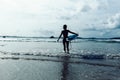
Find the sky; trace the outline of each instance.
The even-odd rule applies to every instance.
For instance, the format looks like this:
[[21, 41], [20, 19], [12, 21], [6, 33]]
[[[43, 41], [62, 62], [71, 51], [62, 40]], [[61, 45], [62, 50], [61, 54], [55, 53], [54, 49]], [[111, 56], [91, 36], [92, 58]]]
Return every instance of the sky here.
[[0, 35], [21, 36], [35, 36], [40, 37], [40, 36], [44, 37], [54, 36], [58, 37], [61, 31], [64, 24], [67, 24], [69, 30], [70, 30], [79, 34], [80, 37], [120, 37], [120, 0], [0, 0]]

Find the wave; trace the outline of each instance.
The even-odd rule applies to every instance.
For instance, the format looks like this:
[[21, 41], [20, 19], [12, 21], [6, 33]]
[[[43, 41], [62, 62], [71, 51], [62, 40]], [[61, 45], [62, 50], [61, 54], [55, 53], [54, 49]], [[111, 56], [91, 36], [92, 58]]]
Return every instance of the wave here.
[[116, 39], [108, 39], [104, 40], [96, 40], [94, 41], [99, 42], [110, 43], [120, 43], [120, 40]]
[[[69, 63], [76, 64], [85, 64], [95, 66], [111, 67], [120, 68], [120, 65], [118, 64], [105, 63], [107, 62], [104, 63], [103, 60], [101, 64], [101, 60], [100, 60], [96, 62], [96, 60], [91, 60], [93, 61], [89, 60], [81, 60], [84, 59], [106, 59], [105, 56], [106, 55], [92, 55], [88, 54], [90, 55], [85, 55], [73, 54], [55, 55], [51, 54], [47, 55], [39, 54], [40, 55], [29, 54], [27, 53], [22, 55], [28, 55], [26, 56], [20, 56], [20, 54], [18, 53], [12, 53], [12, 55], [6, 56], [0, 56], [0, 59], [5, 60], [25, 60], [29, 61], [27, 60], [32, 61], [30, 60], [35, 61], [44, 61], [59, 62]], [[81, 58], [77, 60], [68, 60], [71, 58]], [[42, 56], [47, 57], [47, 58], [34, 57], [36, 56]], [[54, 57], [59, 57], [59, 60], [58, 58], [56, 59], [53, 58]], [[116, 56], [120, 58], [120, 54], [119, 56]], [[52, 58], [50, 58], [48, 57], [52, 57]], [[82, 56], [80, 57], [77, 56]], [[31, 56], [33, 57], [30, 57]], [[78, 57], [75, 57], [76, 56]]]
[[105, 59], [115, 59], [119, 60], [120, 58], [120, 54], [82, 54], [68, 53], [61, 53], [57, 54], [53, 53], [48, 53], [34, 52], [33, 53], [27, 52], [19, 52], [21, 53], [18, 52], [14, 53], [16, 52], [11, 53], [13, 52], [6, 52], [0, 51], [0, 53], [4, 54], [5, 55], [21, 56], [33, 56], [31, 57], [35, 56], [33, 57], [37, 56], [50, 57], [58, 57], [59, 58], [66, 57], [66, 56], [70, 58], [83, 59], [85, 59], [90, 60], [88, 59], [92, 60], [97, 59], [99, 60], [102, 59], [100, 60]]
[[[0, 38], [0, 42], [55, 42], [58, 40], [55, 38], [51, 38], [53, 39], [49, 38]], [[89, 41], [94, 42], [108, 43], [120, 43], [120, 39], [91, 39], [87, 38], [89, 39], [78, 39], [71, 41], [74, 43], [87, 42], [91, 42]]]

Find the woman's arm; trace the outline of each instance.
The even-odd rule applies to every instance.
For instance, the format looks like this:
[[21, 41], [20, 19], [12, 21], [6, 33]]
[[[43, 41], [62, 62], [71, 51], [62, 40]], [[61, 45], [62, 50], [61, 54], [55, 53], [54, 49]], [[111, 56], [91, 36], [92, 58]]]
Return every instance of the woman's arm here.
[[78, 35], [78, 34], [69, 30], [68, 30], [70, 33]]
[[59, 41], [59, 40], [61, 37], [62, 35], [62, 31], [61, 33], [57, 41]]

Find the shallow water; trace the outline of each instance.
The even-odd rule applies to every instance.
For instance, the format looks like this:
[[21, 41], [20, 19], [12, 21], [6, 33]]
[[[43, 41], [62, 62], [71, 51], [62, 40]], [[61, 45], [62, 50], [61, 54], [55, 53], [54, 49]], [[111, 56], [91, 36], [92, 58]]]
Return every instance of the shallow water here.
[[16, 38], [12, 39], [1, 39], [0, 42], [0, 69], [1, 73], [0, 74], [1, 80], [120, 80], [120, 75], [119, 77], [120, 71], [120, 60], [119, 62], [120, 56], [120, 48], [119, 50], [120, 43], [118, 42], [108, 42], [99, 41], [79, 40], [73, 41], [70, 45], [70, 53], [68, 54], [63, 52], [63, 47], [61, 42], [56, 42], [56, 39], [29, 39], [23, 38], [25, 39], [19, 38], [21, 39]]
[[[17, 55], [17, 54], [21, 55], [25, 54], [23, 55], [33, 55], [48, 56], [63, 56], [64, 54], [63, 50], [63, 46], [61, 42], [57, 43], [59, 42], [31, 42], [33, 41], [29, 42], [13, 42], [15, 41], [11, 42], [7, 41], [8, 42], [4, 41], [6, 42], [1, 41], [0, 44], [0, 52], [6, 54], [10, 54]], [[79, 42], [74, 42], [70, 43], [70, 55], [68, 56], [74, 57], [78, 57], [80, 58], [83, 54], [83, 56], [88, 55], [93, 55], [93, 57], [98, 55], [99, 58], [100, 55], [104, 55], [104, 57], [102, 58], [109, 59], [120, 59], [120, 48], [119, 50], [120, 43], [108, 43], [98, 42], [88, 41], [82, 42], [83, 41]]]

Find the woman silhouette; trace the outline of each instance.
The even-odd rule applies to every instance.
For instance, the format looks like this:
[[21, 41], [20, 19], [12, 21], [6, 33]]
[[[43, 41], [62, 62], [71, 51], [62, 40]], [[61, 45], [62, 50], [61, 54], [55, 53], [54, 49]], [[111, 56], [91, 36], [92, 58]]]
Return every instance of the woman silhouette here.
[[67, 25], [65, 25], [67, 24], [63, 25], [63, 30], [62, 30], [60, 35], [57, 41], [59, 41], [59, 40], [63, 34], [63, 45], [65, 53], [66, 53], [66, 48], [68, 53], [69, 53], [69, 44], [68, 37], [68, 33], [70, 33], [78, 35], [78, 34], [73, 32], [69, 30], [67, 30]]

